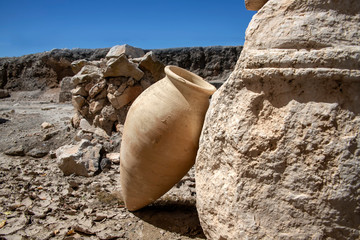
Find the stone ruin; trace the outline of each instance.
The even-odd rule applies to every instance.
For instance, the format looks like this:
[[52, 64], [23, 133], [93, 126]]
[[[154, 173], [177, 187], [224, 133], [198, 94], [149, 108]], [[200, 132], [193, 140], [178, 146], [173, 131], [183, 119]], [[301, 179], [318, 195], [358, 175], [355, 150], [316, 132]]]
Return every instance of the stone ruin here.
[[155, 55], [150, 51], [146, 53], [141, 49], [126, 45], [117, 45], [110, 49], [106, 57], [98, 61], [78, 60], [72, 63], [72, 67], [75, 74], [73, 77], [64, 78], [62, 82], [62, 91], [60, 97], [60, 102], [71, 95], [72, 103], [76, 111], [73, 121], [73, 126], [78, 127], [82, 118], [86, 119], [89, 123], [104, 130], [110, 136], [112, 131], [119, 131], [124, 123], [127, 112], [131, 104], [136, 98], [143, 91], [151, 85], [165, 76], [164, 69], [164, 65], [156, 59]]

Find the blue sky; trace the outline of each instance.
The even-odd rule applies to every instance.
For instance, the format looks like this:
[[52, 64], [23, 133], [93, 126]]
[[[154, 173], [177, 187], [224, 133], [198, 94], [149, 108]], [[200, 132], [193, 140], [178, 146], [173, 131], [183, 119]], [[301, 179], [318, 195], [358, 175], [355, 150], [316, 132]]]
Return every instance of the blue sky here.
[[244, 0], [157, 0], [100, 0], [96, 1], [90, 0], [86, 1], [80, 0], [0, 0], [0, 57], [11, 56], [17, 56], [46, 51], [56, 48], [102, 48], [116, 45], [127, 44], [145, 49], [199, 46], [213, 46], [218, 45], [229, 46], [244, 45], [245, 31], [248, 24], [255, 12], [246, 10], [244, 4]]

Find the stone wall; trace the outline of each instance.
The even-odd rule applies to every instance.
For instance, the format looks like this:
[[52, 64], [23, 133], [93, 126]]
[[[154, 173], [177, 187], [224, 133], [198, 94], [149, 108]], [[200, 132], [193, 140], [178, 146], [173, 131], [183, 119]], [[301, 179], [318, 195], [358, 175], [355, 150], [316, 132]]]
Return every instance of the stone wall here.
[[[151, 85], [165, 76], [163, 64], [157, 60], [152, 51], [145, 53], [142, 49], [136, 48], [126, 45], [112, 47], [107, 55], [99, 61], [93, 61], [79, 60], [72, 63], [73, 71], [77, 73], [72, 77], [63, 79], [69, 84], [62, 84], [62, 87], [71, 85], [70, 91], [72, 103], [78, 114], [73, 118], [74, 126], [78, 125], [76, 119], [84, 118], [95, 126], [104, 129], [109, 135], [114, 131], [119, 131], [123, 124], [128, 110], [131, 104], [141, 92]], [[65, 94], [65, 91], [60, 92]]]

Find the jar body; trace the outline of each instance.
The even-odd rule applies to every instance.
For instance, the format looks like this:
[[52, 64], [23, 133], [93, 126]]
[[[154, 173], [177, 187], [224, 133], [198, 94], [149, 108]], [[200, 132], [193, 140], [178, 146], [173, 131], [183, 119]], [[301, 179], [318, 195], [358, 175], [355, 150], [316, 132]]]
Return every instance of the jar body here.
[[[126, 207], [130, 210], [137, 210], [151, 203], [163, 195], [183, 177], [194, 164], [198, 147], [199, 139], [204, 119], [209, 103], [209, 92], [199, 91], [188, 84], [173, 78], [167, 74], [166, 77], [151, 86], [140, 95], [134, 102], [129, 111], [125, 122], [122, 143], [120, 153], [121, 158], [120, 171], [122, 192]], [[216, 90], [209, 83], [208, 89]], [[167, 67], [166, 72], [172, 71]]]

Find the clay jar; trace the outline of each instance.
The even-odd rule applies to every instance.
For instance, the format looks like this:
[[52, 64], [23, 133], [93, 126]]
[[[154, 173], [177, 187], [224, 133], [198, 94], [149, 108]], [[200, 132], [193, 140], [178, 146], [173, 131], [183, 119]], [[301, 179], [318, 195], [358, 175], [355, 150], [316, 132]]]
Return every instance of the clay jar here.
[[164, 68], [167, 76], [145, 90], [133, 103], [128, 113], [124, 126], [122, 143], [120, 153], [121, 159], [120, 170], [122, 193], [126, 207], [131, 211], [137, 210], [153, 202], [164, 194], [182, 178], [194, 164], [198, 147], [200, 135], [205, 115], [209, 105], [209, 98], [217, 89], [200, 77], [184, 69], [174, 66], [168, 66]]

